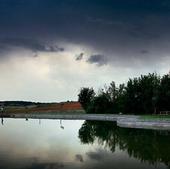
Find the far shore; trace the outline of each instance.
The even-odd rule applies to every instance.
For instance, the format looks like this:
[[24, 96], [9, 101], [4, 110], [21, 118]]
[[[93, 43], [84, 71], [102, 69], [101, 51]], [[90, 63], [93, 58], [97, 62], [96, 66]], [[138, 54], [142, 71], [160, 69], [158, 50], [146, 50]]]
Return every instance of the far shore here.
[[79, 102], [67, 101], [69, 102], [53, 103], [42, 103], [20, 102], [2, 102], [0, 103], [4, 105], [3, 110], [3, 111], [0, 112], [0, 117], [3, 118], [15, 118], [36, 119], [54, 119], [75, 120], [92, 120], [109, 121], [116, 122], [118, 127], [131, 128], [151, 129], [162, 130], [170, 130], [170, 116], [148, 115], [131, 115], [109, 114], [86, 114], [84, 110]]
[[117, 126], [125, 128], [137, 128], [144, 129], [163, 130], [170, 130], [170, 119], [159, 118], [155, 118], [151, 119], [152, 118], [147, 119], [145, 115], [145, 119], [141, 116], [135, 115], [131, 115], [105, 114], [85, 114], [78, 112], [76, 114], [72, 112], [58, 113], [60, 112], [54, 113], [55, 112], [50, 113], [45, 112], [43, 113], [2, 113], [0, 116], [2, 118], [23, 118], [28, 120], [29, 119], [51, 119], [56, 120], [54, 119], [73, 120], [88, 120], [105, 121], [109, 121], [116, 122], [117, 124]]
[[81, 114], [85, 113], [85, 112], [80, 103], [76, 101], [71, 101], [56, 103], [37, 103], [33, 102], [15, 101], [7, 101], [5, 102], [0, 102], [1, 113], [8, 114], [15, 113], [13, 114], [30, 113], [50, 113], [56, 113], [54, 114], [63, 113], [63, 114], [76, 113], [74, 114], [81, 113]]

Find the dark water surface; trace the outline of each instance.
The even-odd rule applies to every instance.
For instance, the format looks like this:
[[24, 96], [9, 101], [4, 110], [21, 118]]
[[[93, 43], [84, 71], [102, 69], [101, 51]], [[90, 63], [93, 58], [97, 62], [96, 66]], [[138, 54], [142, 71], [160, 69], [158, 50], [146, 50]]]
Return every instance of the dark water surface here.
[[3, 125], [0, 125], [0, 169], [68, 169], [75, 169], [79, 168], [86, 169], [150, 169], [154, 168], [161, 169], [170, 168], [170, 132], [166, 131], [158, 131], [138, 129], [126, 129], [117, 127], [115, 123], [109, 122], [63, 120], [64, 121], [56, 120], [29, 120], [27, 121], [23, 119], [4, 119]]

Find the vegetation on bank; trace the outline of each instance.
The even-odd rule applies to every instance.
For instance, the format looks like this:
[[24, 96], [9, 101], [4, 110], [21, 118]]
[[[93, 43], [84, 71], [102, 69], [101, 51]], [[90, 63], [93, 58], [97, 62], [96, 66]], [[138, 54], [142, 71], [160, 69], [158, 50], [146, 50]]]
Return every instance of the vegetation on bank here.
[[140, 77], [131, 79], [128, 80], [127, 84], [121, 84], [118, 86], [116, 86], [115, 81], [111, 82], [109, 86], [105, 86], [101, 89], [96, 94], [93, 88], [81, 88], [80, 92], [78, 95], [78, 100], [87, 113], [91, 113], [95, 114], [102, 113], [106, 113], [115, 114], [119, 113], [128, 114], [158, 114], [162, 111], [170, 111], [170, 75], [165, 75], [161, 77], [155, 73], [151, 74], [146, 75], [141, 75]]
[[74, 114], [80, 114], [84, 113], [84, 110], [82, 108], [81, 104], [78, 102], [69, 101], [65, 102], [57, 103], [38, 103], [34, 102], [16, 101], [3, 101], [5, 102], [0, 102], [1, 113], [49, 113], [47, 114], [53, 113], [58, 114], [60, 113], [65, 114], [69, 113]]
[[140, 120], [148, 120], [146, 121], [150, 120], [148, 121], [152, 120], [150, 121], [154, 120], [153, 121], [157, 120], [161, 121], [164, 120], [162, 121], [168, 120], [169, 122], [170, 118], [170, 115], [162, 115], [158, 114], [156, 115], [142, 115], [140, 116]]

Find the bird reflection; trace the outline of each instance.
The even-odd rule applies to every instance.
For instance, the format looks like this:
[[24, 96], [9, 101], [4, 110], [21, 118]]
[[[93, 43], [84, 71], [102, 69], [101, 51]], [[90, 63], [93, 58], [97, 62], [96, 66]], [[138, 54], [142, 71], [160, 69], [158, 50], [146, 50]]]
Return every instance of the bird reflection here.
[[62, 120], [60, 120], [60, 128], [63, 129], [64, 129], [64, 126], [62, 124]]

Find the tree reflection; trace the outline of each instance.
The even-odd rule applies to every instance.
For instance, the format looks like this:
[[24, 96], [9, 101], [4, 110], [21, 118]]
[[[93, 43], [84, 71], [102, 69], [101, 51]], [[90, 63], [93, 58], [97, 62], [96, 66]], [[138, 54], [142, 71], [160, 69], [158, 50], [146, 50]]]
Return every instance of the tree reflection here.
[[155, 165], [156, 163], [161, 162], [170, 167], [170, 132], [166, 131], [147, 130], [139, 129], [131, 129], [121, 128], [116, 126], [116, 123], [110, 122], [89, 121], [85, 121], [79, 131], [79, 137], [82, 143], [87, 144], [93, 144], [95, 140], [99, 142], [98, 143], [108, 147], [113, 153], [118, 146], [120, 150], [127, 151], [130, 157], [134, 157], [142, 161], [143, 162], [148, 162]]
[[2, 116], [1, 120], [1, 124], [4, 125], [4, 120]]

